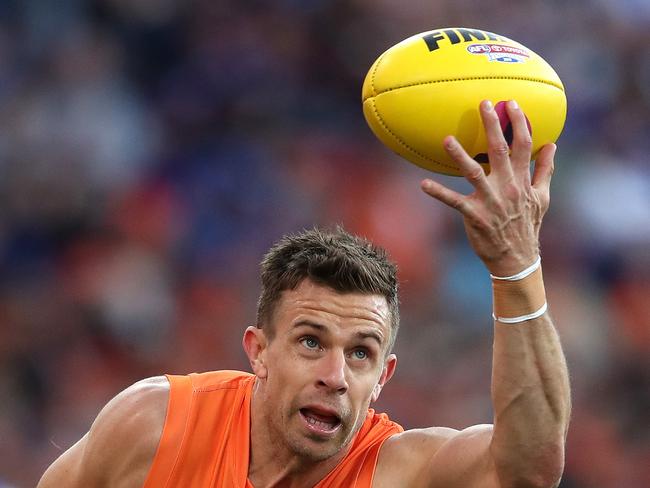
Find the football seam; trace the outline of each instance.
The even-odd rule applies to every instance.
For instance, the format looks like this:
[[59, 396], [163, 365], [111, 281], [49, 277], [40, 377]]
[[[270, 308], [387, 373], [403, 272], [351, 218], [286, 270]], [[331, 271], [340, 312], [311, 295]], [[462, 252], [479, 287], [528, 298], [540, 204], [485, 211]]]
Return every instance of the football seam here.
[[385, 51], [379, 58], [375, 64], [371, 78], [372, 97], [377, 96], [377, 94], [375, 90], [375, 79], [377, 71], [383, 59], [386, 54], [386, 52]]
[[458, 170], [459, 168], [434, 159], [427, 156], [421, 153], [412, 147], [404, 141], [387, 126], [376, 107], [376, 104], [374, 98], [376, 97], [371, 97], [365, 100], [372, 102], [372, 108], [376, 118], [379, 122], [382, 127], [401, 145], [409, 151], [426, 161], [440, 165], [453, 170]]
[[[527, 81], [545, 84], [556, 88], [563, 92], [564, 92], [563, 87], [546, 80], [528, 77], [510, 76], [479, 76], [471, 77], [451, 78], [418, 82], [411, 83], [387, 88], [381, 91], [377, 91], [375, 87], [375, 75], [380, 62], [378, 62], [374, 70], [372, 78], [372, 96], [376, 96], [396, 90], [406, 88], [424, 85], [453, 82], [480, 80], [512, 80]], [[367, 100], [370, 97], [366, 97], [363, 101]]]

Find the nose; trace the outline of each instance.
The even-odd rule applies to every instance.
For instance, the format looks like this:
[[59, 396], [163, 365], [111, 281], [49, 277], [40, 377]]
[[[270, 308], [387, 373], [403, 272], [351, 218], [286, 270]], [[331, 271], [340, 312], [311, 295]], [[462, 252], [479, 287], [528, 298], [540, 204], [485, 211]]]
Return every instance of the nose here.
[[341, 394], [345, 393], [348, 389], [348, 385], [346, 377], [346, 363], [344, 351], [330, 350], [326, 355], [322, 357], [319, 365], [318, 378], [318, 386], [336, 393]]

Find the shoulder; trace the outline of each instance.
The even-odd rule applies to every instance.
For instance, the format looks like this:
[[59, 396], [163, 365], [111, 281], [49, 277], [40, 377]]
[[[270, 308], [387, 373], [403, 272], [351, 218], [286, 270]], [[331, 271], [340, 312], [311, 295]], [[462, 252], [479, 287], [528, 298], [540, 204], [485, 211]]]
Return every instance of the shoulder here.
[[373, 486], [390, 486], [399, 480], [394, 480], [394, 475], [399, 473], [400, 478], [399, 482], [409, 486], [416, 486], [416, 480], [422, 480], [422, 472], [433, 459], [443, 445], [459, 433], [456, 429], [442, 427], [433, 427], [424, 429], [411, 429], [395, 435], [385, 440], [379, 455], [375, 477], [376, 481], [388, 480], [388, 483], [376, 484]]
[[101, 467], [100, 476], [111, 477], [107, 484], [113, 487], [113, 481], [137, 477], [143, 472], [145, 477], [154, 457], [163, 429], [169, 395], [169, 383], [165, 377], [154, 377], [137, 382], [120, 393], [108, 403], [100, 413], [89, 431], [86, 450], [87, 462], [92, 466]]
[[95, 419], [89, 431], [81, 440], [62, 455], [45, 473], [38, 487], [61, 486], [142, 486], [155, 454], [163, 429], [169, 395], [169, 383], [165, 377], [153, 377], [138, 382], [125, 389], [108, 402]]
[[375, 477], [374, 488], [402, 485], [407, 486], [438, 487], [473, 486], [474, 481], [467, 478], [478, 473], [484, 473], [486, 477], [479, 486], [491, 487], [496, 480], [489, 480], [490, 467], [489, 448], [493, 429], [491, 424], [477, 425], [461, 430], [443, 427], [434, 427], [423, 429], [411, 429], [395, 435], [386, 440], [380, 452]]

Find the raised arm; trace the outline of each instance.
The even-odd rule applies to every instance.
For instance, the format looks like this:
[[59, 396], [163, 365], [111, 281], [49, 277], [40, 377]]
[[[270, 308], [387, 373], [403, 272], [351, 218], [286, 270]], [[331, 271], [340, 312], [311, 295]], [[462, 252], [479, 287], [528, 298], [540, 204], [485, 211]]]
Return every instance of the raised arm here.
[[[494, 487], [502, 488], [551, 487], [559, 483], [564, 464], [564, 445], [570, 414], [570, 394], [567, 370], [557, 333], [547, 311], [541, 269], [535, 266], [539, 257], [539, 232], [542, 219], [549, 205], [549, 189], [553, 169], [554, 145], [547, 145], [539, 152], [531, 182], [530, 167], [532, 142], [523, 113], [512, 101], [507, 104], [507, 112], [512, 122], [514, 141], [510, 152], [491, 102], [482, 102], [480, 109], [488, 140], [491, 171], [488, 176], [452, 136], [445, 139], [445, 146], [475, 190], [471, 195], [462, 195], [434, 181], [424, 180], [421, 186], [426, 193], [459, 211], [462, 215], [470, 243], [493, 277], [495, 315], [492, 384], [491, 392], [494, 410], [494, 427], [475, 428], [447, 435], [448, 439], [437, 451], [431, 462], [436, 466], [431, 472], [435, 486]], [[459, 472], [465, 481], [458, 484]]]
[[47, 470], [42, 477], [37, 488], [68, 488], [105, 487], [126, 488], [142, 486], [154, 457], [163, 428], [169, 389], [168, 381], [163, 376], [138, 382], [120, 393], [105, 406], [94, 421], [88, 433], [59, 457]]

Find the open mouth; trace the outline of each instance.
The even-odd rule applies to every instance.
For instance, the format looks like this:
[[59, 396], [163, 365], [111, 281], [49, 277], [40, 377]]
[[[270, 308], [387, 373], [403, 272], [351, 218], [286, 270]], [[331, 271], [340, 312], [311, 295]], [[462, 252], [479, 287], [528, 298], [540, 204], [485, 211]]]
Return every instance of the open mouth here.
[[337, 432], [341, 425], [340, 418], [335, 414], [314, 408], [302, 408], [300, 411], [301, 416], [305, 422], [309, 430], [320, 435], [331, 435]]

